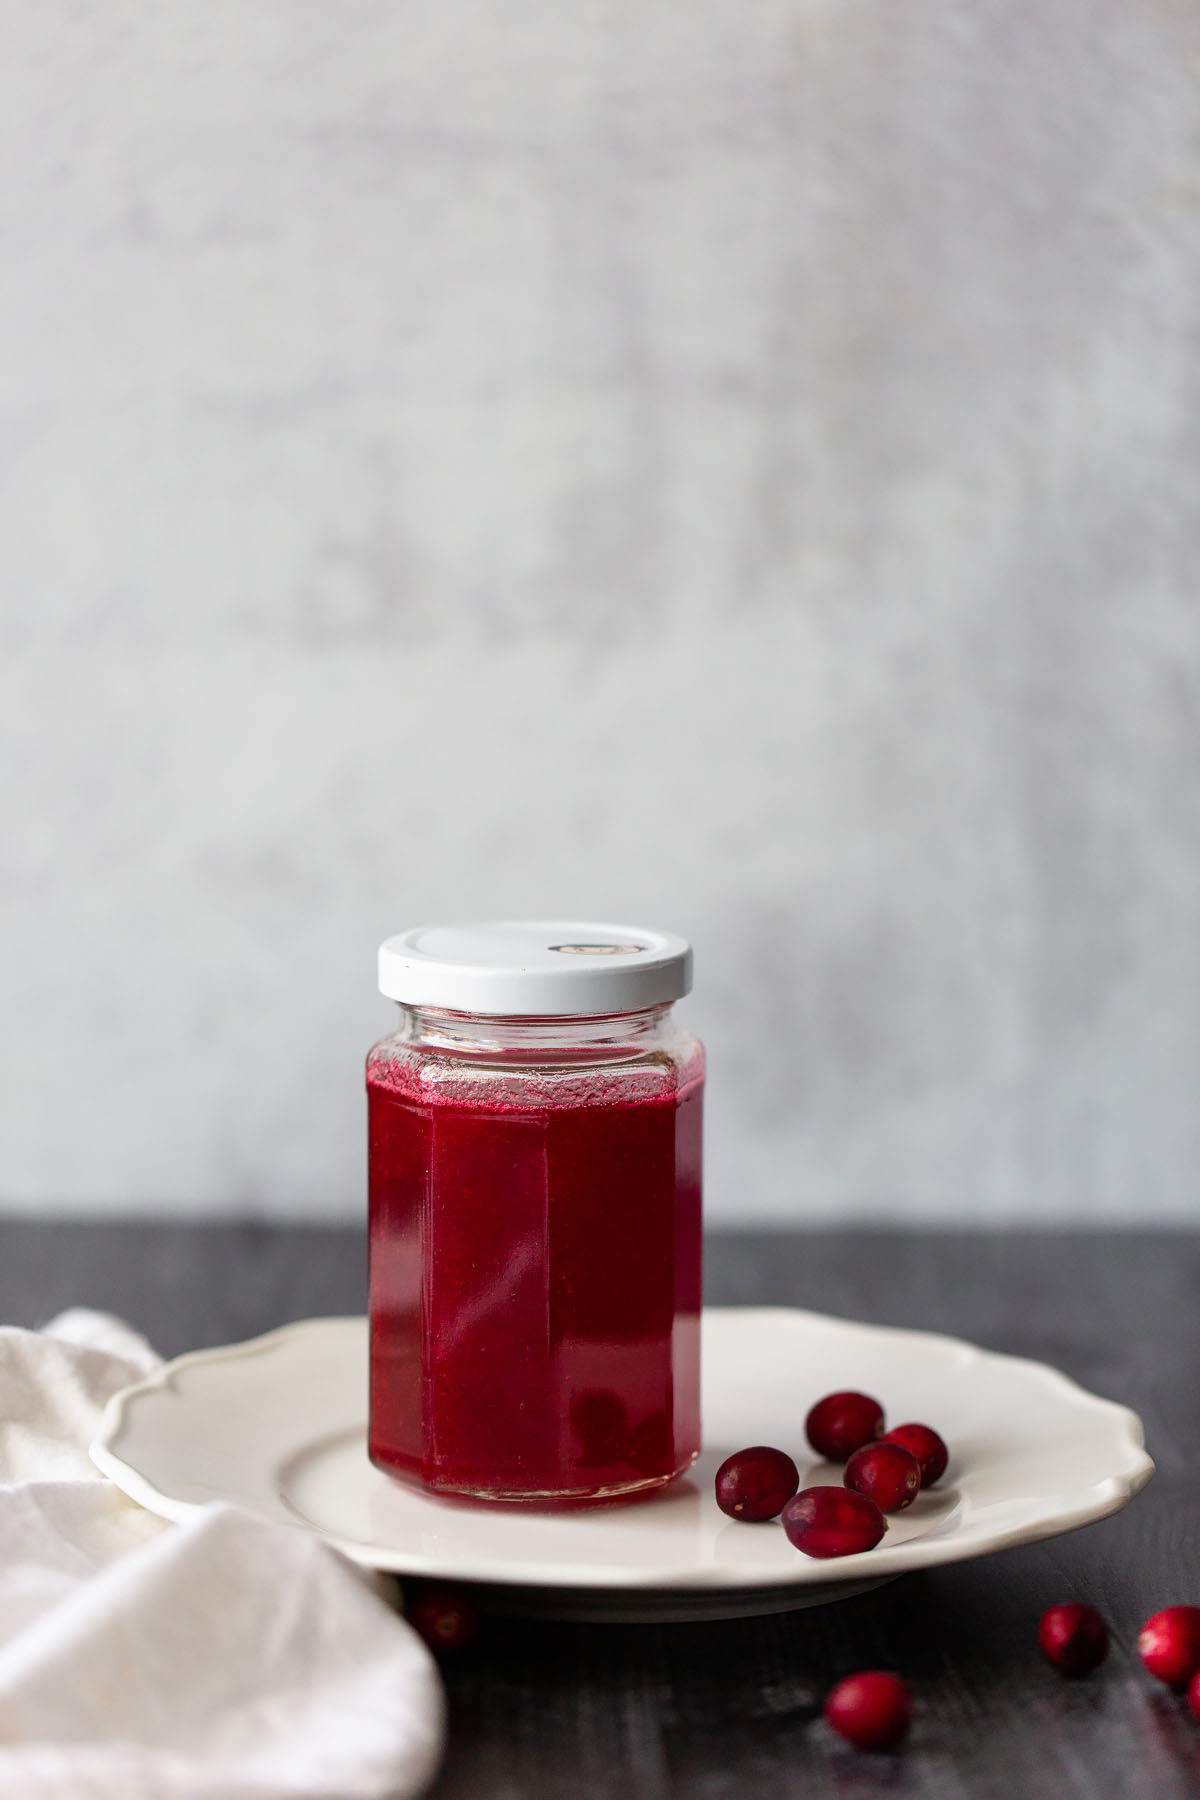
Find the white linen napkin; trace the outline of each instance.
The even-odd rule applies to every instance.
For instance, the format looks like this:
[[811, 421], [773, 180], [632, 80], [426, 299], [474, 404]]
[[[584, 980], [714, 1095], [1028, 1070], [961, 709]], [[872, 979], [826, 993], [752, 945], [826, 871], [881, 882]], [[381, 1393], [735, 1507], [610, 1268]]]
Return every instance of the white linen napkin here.
[[107, 1398], [160, 1363], [149, 1344], [116, 1319], [76, 1309], [39, 1332], [0, 1327], [0, 1798], [12, 1800], [403, 1800], [424, 1788], [436, 1772], [444, 1740], [444, 1700], [437, 1670], [423, 1642], [371, 1587], [370, 1579], [307, 1533], [268, 1523], [234, 1506], [213, 1505], [189, 1524], [168, 1525], [129, 1500], [91, 1464], [88, 1452]]

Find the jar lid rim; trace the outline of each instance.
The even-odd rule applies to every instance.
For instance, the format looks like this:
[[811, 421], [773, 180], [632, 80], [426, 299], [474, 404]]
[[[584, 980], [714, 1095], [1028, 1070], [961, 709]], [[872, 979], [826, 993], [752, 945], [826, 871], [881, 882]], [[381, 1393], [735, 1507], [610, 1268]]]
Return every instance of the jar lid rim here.
[[489, 1014], [526, 1015], [601, 1015], [674, 1001], [691, 990], [692, 952], [687, 940], [678, 934], [607, 922], [568, 920], [502, 921], [415, 927], [389, 938], [380, 946], [378, 966], [380, 992], [402, 1003]]

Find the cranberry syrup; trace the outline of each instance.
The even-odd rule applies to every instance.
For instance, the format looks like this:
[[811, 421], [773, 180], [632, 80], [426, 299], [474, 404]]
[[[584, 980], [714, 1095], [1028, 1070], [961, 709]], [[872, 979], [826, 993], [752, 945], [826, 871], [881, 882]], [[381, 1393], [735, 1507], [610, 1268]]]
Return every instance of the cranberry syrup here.
[[371, 1340], [371, 1457], [379, 1466], [445, 1493], [552, 1506], [604, 1499], [663, 1485], [689, 1466], [700, 1448], [699, 1372], [702, 1050], [681, 1069], [660, 1061], [575, 1068], [567, 1080], [506, 1083], [502, 1098], [469, 1079], [431, 1079], [419, 1058], [388, 1055], [385, 1043], [368, 1063]]

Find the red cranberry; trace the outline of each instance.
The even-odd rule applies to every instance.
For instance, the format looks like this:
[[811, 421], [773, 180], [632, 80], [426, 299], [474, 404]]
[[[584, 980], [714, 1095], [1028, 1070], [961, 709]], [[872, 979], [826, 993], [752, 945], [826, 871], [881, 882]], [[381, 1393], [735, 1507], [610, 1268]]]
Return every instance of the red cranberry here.
[[725, 1460], [718, 1471], [715, 1480], [717, 1505], [729, 1516], [745, 1522], [757, 1522], [775, 1518], [800, 1486], [798, 1470], [792, 1459], [780, 1450], [765, 1446], [755, 1446], [739, 1451]]
[[1052, 1606], [1043, 1614], [1038, 1633], [1039, 1646], [1052, 1665], [1064, 1675], [1074, 1677], [1086, 1675], [1103, 1661], [1108, 1652], [1109, 1634], [1105, 1619], [1092, 1607], [1084, 1603], [1072, 1602]]
[[846, 1486], [872, 1499], [883, 1513], [896, 1512], [910, 1505], [916, 1497], [921, 1485], [920, 1466], [914, 1454], [899, 1444], [881, 1442], [863, 1446], [852, 1455], [846, 1465], [844, 1480]]
[[479, 1621], [474, 1604], [463, 1590], [452, 1586], [436, 1584], [421, 1588], [406, 1601], [405, 1616], [436, 1656], [451, 1655], [468, 1647], [478, 1637]]
[[883, 1441], [898, 1443], [915, 1455], [920, 1467], [922, 1489], [934, 1485], [945, 1472], [948, 1464], [948, 1448], [938, 1433], [924, 1424], [913, 1422], [895, 1426], [884, 1433]]
[[783, 1509], [782, 1521], [786, 1535], [794, 1546], [810, 1556], [820, 1558], [839, 1557], [872, 1549], [886, 1532], [886, 1521], [876, 1504], [866, 1496], [844, 1487], [819, 1486], [801, 1490]]
[[898, 1743], [908, 1732], [911, 1722], [911, 1701], [905, 1684], [895, 1675], [882, 1671], [869, 1671], [852, 1675], [842, 1680], [830, 1693], [824, 1706], [824, 1717], [830, 1727], [850, 1742], [864, 1749], [886, 1749]]
[[853, 1391], [840, 1391], [825, 1396], [812, 1407], [807, 1416], [805, 1428], [809, 1443], [820, 1456], [832, 1461], [845, 1461], [855, 1450], [881, 1436], [884, 1428], [884, 1412], [878, 1402], [867, 1395]]
[[1187, 1690], [1187, 1700], [1189, 1708], [1195, 1718], [1200, 1721], [1200, 1670], [1192, 1677]]
[[1147, 1670], [1164, 1683], [1178, 1689], [1185, 1688], [1200, 1666], [1200, 1608], [1190, 1605], [1173, 1605], [1155, 1614], [1144, 1625], [1138, 1639], [1138, 1651]]

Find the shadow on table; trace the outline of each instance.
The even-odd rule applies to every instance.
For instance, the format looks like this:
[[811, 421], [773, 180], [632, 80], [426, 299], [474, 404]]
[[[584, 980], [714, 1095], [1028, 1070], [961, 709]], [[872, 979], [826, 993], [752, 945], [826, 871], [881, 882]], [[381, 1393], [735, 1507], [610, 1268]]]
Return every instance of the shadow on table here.
[[555, 1797], [725, 1794], [718, 1771], [737, 1769], [745, 1793], [764, 1789], [781, 1768], [824, 1773], [824, 1792], [855, 1797], [923, 1791], [910, 1757], [861, 1755], [838, 1743], [819, 1718], [826, 1692], [842, 1676], [860, 1668], [889, 1667], [905, 1675], [918, 1701], [913, 1744], [945, 1760], [948, 1738], [981, 1723], [975, 1695], [989, 1685], [1010, 1696], [1013, 1684], [1044, 1673], [1030, 1654], [1028, 1608], [1005, 1602], [1003, 1571], [994, 1563], [907, 1576], [852, 1601], [758, 1618], [709, 1623], [622, 1625], [487, 1618], [483, 1645], [446, 1671], [452, 1722], [448, 1761], [434, 1793], [439, 1800], [484, 1794]]

